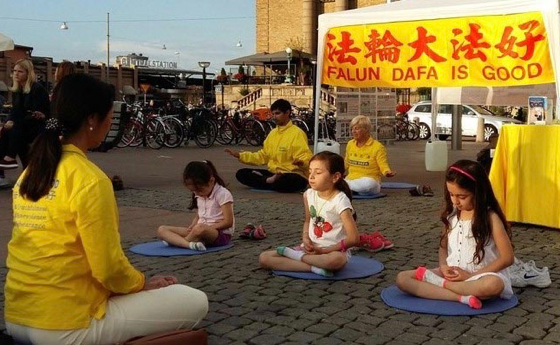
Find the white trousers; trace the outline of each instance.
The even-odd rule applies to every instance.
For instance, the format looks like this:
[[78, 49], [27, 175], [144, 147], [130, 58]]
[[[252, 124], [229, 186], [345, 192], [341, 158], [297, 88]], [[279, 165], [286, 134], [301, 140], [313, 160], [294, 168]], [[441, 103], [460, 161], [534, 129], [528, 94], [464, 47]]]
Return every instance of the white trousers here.
[[361, 194], [376, 194], [380, 193], [381, 187], [380, 182], [372, 178], [366, 177], [351, 180], [345, 179], [352, 191]]
[[17, 341], [24, 344], [113, 344], [125, 341], [133, 337], [146, 335], [154, 333], [182, 329], [192, 329], [205, 317], [208, 311], [208, 300], [205, 292], [183, 285], [176, 284], [159, 289], [112, 297], [108, 301], [105, 316], [101, 319], [92, 319], [89, 328], [70, 330], [48, 330], [28, 327], [6, 322], [7, 332]]

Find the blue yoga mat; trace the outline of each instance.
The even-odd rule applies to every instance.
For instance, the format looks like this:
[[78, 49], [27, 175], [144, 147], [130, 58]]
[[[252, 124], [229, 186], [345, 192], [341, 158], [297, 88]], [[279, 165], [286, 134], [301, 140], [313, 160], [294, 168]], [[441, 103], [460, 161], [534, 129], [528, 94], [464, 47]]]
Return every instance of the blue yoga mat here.
[[354, 194], [352, 195], [352, 199], [375, 199], [382, 198], [387, 196], [387, 194], [379, 193], [377, 194]]
[[393, 285], [385, 289], [381, 292], [381, 299], [388, 305], [395, 308], [407, 311], [420, 313], [451, 316], [466, 315], [477, 315], [502, 312], [514, 307], [518, 304], [518, 300], [515, 295], [510, 300], [498, 298], [482, 301], [482, 309], [473, 309], [466, 305], [459, 302], [425, 299], [411, 295], [400, 290], [397, 286]]
[[251, 188], [250, 190], [253, 192], [262, 193], [275, 193], [275, 191], [274, 190], [266, 189]]
[[140, 244], [132, 246], [129, 250], [134, 253], [147, 256], [162, 256], [166, 257], [173, 256], [183, 256], [198, 255], [220, 251], [228, 249], [234, 246], [232, 243], [227, 245], [218, 247], [208, 247], [206, 251], [197, 251], [180, 247], [170, 246], [165, 245], [162, 241], [155, 241], [157, 242], [152, 242]]
[[384, 189], [409, 189], [414, 188], [419, 185], [415, 184], [408, 183], [402, 182], [382, 182], [381, 184], [381, 188]]
[[301, 279], [318, 280], [344, 280], [349, 279], [362, 278], [377, 274], [384, 269], [384, 265], [375, 259], [357, 256], [352, 256], [350, 260], [342, 270], [338, 271], [331, 277], [326, 277], [310, 272], [300, 272], [288, 271], [272, 270], [273, 274], [279, 276], [284, 276]]

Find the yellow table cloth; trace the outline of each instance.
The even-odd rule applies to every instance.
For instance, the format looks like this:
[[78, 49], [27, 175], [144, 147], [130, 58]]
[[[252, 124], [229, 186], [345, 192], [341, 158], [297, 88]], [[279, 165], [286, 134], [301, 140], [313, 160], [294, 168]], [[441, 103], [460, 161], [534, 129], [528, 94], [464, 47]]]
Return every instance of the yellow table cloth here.
[[508, 221], [540, 225], [560, 229], [560, 125], [504, 125], [501, 130], [493, 160], [489, 177], [496, 197], [503, 210]]

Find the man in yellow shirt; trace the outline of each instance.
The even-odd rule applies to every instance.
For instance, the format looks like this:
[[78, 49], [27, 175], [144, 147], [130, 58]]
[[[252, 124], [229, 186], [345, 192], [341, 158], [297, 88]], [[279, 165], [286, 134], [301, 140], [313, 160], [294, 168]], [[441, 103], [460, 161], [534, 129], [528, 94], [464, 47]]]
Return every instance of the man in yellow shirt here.
[[268, 170], [247, 168], [241, 169], [236, 173], [236, 177], [239, 182], [252, 188], [271, 190], [287, 193], [303, 191], [307, 186], [308, 163], [312, 153], [307, 143], [307, 135], [290, 121], [291, 105], [287, 100], [280, 99], [271, 104], [271, 111], [277, 127], [272, 130], [264, 141], [263, 148], [256, 152], [239, 152], [229, 149], [224, 150], [243, 163], [250, 165], [267, 165]]

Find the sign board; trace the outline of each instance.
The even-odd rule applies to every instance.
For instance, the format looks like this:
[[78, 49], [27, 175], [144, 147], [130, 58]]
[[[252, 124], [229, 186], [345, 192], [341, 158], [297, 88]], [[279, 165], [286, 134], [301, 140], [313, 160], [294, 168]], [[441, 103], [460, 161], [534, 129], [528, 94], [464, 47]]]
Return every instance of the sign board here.
[[385, 23], [365, 24], [331, 28], [325, 36], [322, 82], [333, 86], [356, 87], [368, 87], [375, 86], [408, 88], [415, 87], [504, 86], [538, 84], [554, 82], [554, 71], [551, 61], [548, 37], [540, 11], [514, 14], [465, 17]]
[[547, 103], [547, 98], [542, 96], [530, 96], [528, 99], [528, 109], [527, 124], [544, 124], [546, 119]]
[[395, 126], [396, 122], [395, 113], [396, 105], [397, 101], [395, 89], [374, 87], [368, 88], [356, 88], [338, 87], [336, 90], [337, 125], [336, 132], [336, 140], [341, 143], [346, 142], [352, 138], [350, 124], [351, 120], [356, 116], [361, 115], [367, 116], [370, 120], [373, 126], [371, 134], [373, 138], [380, 140], [392, 140], [396, 138]]

